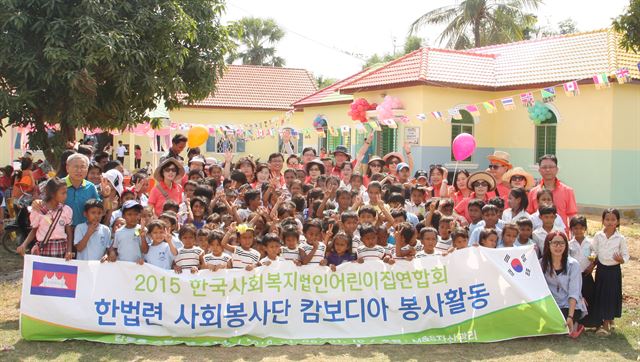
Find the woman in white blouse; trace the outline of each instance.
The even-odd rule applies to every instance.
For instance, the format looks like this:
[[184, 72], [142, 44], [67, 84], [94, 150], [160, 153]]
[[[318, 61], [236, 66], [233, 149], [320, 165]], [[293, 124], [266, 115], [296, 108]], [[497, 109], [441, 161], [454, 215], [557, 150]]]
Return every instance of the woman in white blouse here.
[[526, 211], [528, 206], [528, 199], [527, 192], [522, 188], [513, 188], [510, 192], [508, 198], [508, 206], [510, 207], [503, 211], [502, 217], [501, 219], [506, 223], [517, 220], [521, 218], [530, 218], [530, 214]]

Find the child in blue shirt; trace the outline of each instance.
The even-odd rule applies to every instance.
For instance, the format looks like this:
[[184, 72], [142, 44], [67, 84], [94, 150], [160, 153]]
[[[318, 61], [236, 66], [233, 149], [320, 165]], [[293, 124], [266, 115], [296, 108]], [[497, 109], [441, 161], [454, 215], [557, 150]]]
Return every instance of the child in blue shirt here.
[[[138, 222], [143, 207], [135, 200], [125, 201], [122, 207], [123, 218], [125, 219], [125, 226], [116, 231], [113, 244], [109, 251], [109, 261], [116, 261], [114, 260], [122, 261], [135, 262], [142, 265], [144, 261], [141, 248], [142, 248], [141, 227]], [[146, 246], [146, 240], [144, 242]]]
[[111, 231], [109, 227], [100, 223], [104, 213], [104, 207], [102, 201], [94, 199], [90, 199], [85, 203], [84, 210], [84, 215], [87, 221], [76, 226], [74, 233], [74, 242], [77, 252], [77, 260], [99, 260], [103, 262], [107, 259], [106, 252], [111, 245]]
[[154, 220], [147, 225], [147, 231], [142, 231], [141, 235], [144, 239], [148, 235], [151, 241], [151, 244], [143, 243], [142, 248], [145, 262], [156, 266], [160, 268], [170, 270], [172, 267], [177, 251], [176, 247], [172, 244], [172, 237], [168, 227], [162, 220]]

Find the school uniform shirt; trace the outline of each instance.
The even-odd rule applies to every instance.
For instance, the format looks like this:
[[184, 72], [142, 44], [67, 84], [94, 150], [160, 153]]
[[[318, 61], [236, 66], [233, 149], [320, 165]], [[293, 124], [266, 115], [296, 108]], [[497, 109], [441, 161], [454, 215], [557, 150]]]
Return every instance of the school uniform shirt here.
[[260, 259], [259, 263], [262, 265], [267, 265], [275, 262], [279, 262], [285, 260], [280, 257], [281, 256], [276, 256], [275, 259], [272, 259], [267, 256], [261, 259]]
[[168, 243], [163, 241], [156, 245], [150, 245], [148, 251], [144, 256], [145, 262], [156, 266], [160, 268], [168, 270], [172, 269], [173, 262], [174, 260], [174, 256]]
[[184, 246], [183, 242], [179, 239], [178, 233], [172, 233], [172, 241], [176, 249], [180, 249], [184, 247]]
[[437, 243], [435, 247], [435, 251], [440, 253], [441, 254], [444, 252], [448, 251], [452, 246], [452, 239], [450, 238], [445, 240], [443, 239], [438, 235], [438, 239]]
[[581, 268], [581, 272], [584, 272], [591, 264], [588, 258], [591, 254], [592, 250], [591, 244], [591, 240], [589, 238], [585, 237], [581, 243], [574, 238], [569, 241], [569, 252], [570, 256], [577, 260]]
[[526, 246], [533, 245], [535, 246], [536, 245], [534, 241], [532, 239], [528, 239], [528, 241], [527, 242], [523, 244], [517, 239], [516, 240], [514, 243], [514, 247]]
[[[532, 214], [530, 214], [530, 218], [532, 222], [534, 230], [538, 228], [542, 227], [542, 221], [539, 214], [539, 211], [537, 211]], [[554, 228], [561, 231], [565, 231], [566, 227], [565, 223], [563, 221], [561, 216], [560, 215], [556, 215], [556, 217], [554, 221]]]
[[[535, 229], [532, 234], [532, 238], [538, 248], [540, 255], [543, 255], [544, 247], [544, 242], [548, 234], [546, 230], [541, 227]], [[561, 229], [557, 228], [554, 224], [554, 226], [551, 231], [560, 231], [564, 232], [564, 229]]]
[[426, 215], [425, 203], [424, 202], [417, 205], [410, 200], [406, 200], [405, 203], [405, 210], [406, 210], [408, 214], [409, 212], [414, 214], [417, 216], [422, 215], [422, 216]]
[[[557, 208], [557, 212], [564, 224], [567, 224], [570, 217], [576, 215], [578, 211], [574, 191], [572, 188], [566, 185], [556, 178], [554, 190], [552, 192], [554, 206]], [[546, 188], [543, 179], [541, 182], [530, 190], [528, 195], [529, 201], [528, 212], [531, 213], [538, 209], [538, 205], [536, 196], [538, 191]], [[568, 232], [566, 226], [563, 231]]]
[[245, 269], [247, 265], [252, 265], [252, 266], [257, 264], [260, 258], [260, 254], [257, 250], [253, 249], [245, 250], [242, 247], [236, 246], [232, 255], [232, 265], [234, 269]]
[[227, 266], [229, 261], [232, 260], [232, 256], [223, 252], [221, 255], [217, 256], [211, 253], [204, 255], [204, 259], [205, 265], [210, 266], [215, 266], [222, 265]]
[[116, 231], [113, 244], [113, 248], [117, 249], [117, 260], [122, 261], [134, 262], [143, 257], [140, 247], [141, 240], [140, 233], [140, 226], [138, 225], [133, 228], [128, 228], [125, 226]]
[[67, 240], [67, 235], [65, 229], [66, 226], [72, 224], [73, 213], [72, 209], [66, 205], [60, 205], [57, 209], [49, 210], [45, 213], [34, 210], [33, 209], [29, 216], [32, 229], [33, 228], [37, 228], [36, 235], [36, 240], [40, 242], [44, 240], [51, 225], [57, 214], [60, 209], [62, 210], [59, 218], [56, 224], [53, 228], [53, 230], [49, 240]]
[[[308, 264], [318, 264], [324, 259], [326, 251], [326, 246], [323, 241], [319, 241], [318, 246], [312, 258], [309, 262]], [[300, 245], [300, 246], [304, 251], [306, 255], [309, 255], [313, 250], [313, 246], [305, 242]]]
[[[94, 233], [90, 237], [85, 248], [81, 251], [77, 252], [76, 260], [99, 260], [104, 256], [106, 251], [112, 245], [111, 236], [111, 232], [110, 228], [103, 224], [99, 224]], [[88, 225], [86, 222], [76, 226], [74, 233], [74, 245], [79, 244], [82, 239], [86, 234], [88, 229]]]
[[544, 276], [552, 295], [554, 298], [559, 308], [569, 308], [569, 299], [572, 298], [576, 301], [576, 309], [586, 313], [587, 309], [581, 294], [582, 286], [582, 277], [580, 265], [577, 260], [569, 256], [567, 260], [566, 270], [558, 274], [552, 270], [547, 270]]
[[434, 253], [430, 254], [428, 254], [423, 250], [416, 253], [415, 258], [418, 259], [430, 257], [436, 256], [438, 255], [434, 250]]
[[473, 233], [474, 230], [478, 228], [482, 228], [484, 225], [484, 220], [482, 220], [477, 223], [470, 223], [468, 227], [469, 231], [468, 230], [469, 234]]
[[[484, 225], [485, 227], [484, 221], [482, 221], [482, 226], [474, 229], [474, 231], [470, 234], [468, 244], [468, 246], [472, 246], [478, 244], [479, 246], [479, 241], [480, 233], [485, 229]], [[501, 244], [502, 227], [498, 224], [493, 228], [497, 231], [498, 237], [497, 244]]]
[[193, 248], [182, 248], [178, 249], [178, 253], [175, 257], [175, 264], [180, 267], [184, 269], [185, 268], [200, 267], [200, 257], [204, 252], [202, 249], [196, 246], [191, 247]]
[[518, 214], [514, 215], [513, 216], [513, 211], [511, 208], [507, 208], [509, 209], [504, 210], [502, 215], [501, 220], [502, 221], [506, 223], [513, 221], [517, 221], [519, 219], [524, 217], [525, 218], [530, 219], [531, 215], [525, 210], [521, 210]]
[[385, 249], [381, 246], [377, 245], [371, 248], [364, 245], [358, 247], [356, 254], [357, 259], [361, 258], [366, 260], [369, 259], [377, 259], [382, 260], [386, 254]]
[[629, 254], [625, 237], [623, 236], [617, 231], [608, 239], [604, 231], [598, 231], [593, 238], [592, 243], [593, 249], [597, 256], [598, 261], [605, 266], [609, 266], [618, 265], [619, 263], [613, 259], [613, 255], [618, 252], [622, 257], [625, 263], [629, 261], [630, 256]]
[[295, 248], [296, 249], [291, 249], [285, 246], [281, 246], [281, 252], [280, 256], [285, 260], [296, 261], [301, 261], [300, 256], [300, 250], [303, 248], [299, 247]]

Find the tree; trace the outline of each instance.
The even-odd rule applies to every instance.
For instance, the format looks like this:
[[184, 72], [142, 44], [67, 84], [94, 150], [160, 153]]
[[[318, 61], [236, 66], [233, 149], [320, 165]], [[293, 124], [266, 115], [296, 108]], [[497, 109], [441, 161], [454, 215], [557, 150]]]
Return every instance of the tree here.
[[322, 89], [330, 86], [337, 82], [338, 80], [334, 78], [325, 78], [325, 77], [321, 75], [315, 78], [316, 84], [317, 89]]
[[421, 48], [424, 41], [421, 37], [414, 36], [408, 35], [405, 40], [403, 48], [403, 53], [398, 54], [394, 54], [386, 53], [382, 55], [374, 54], [368, 58], [363, 66], [363, 70], [377, 64], [386, 63]]
[[404, 48], [404, 53], [402, 54], [407, 54], [412, 52], [421, 48], [423, 44], [423, 39], [419, 37], [410, 35], [407, 37], [405, 41]]
[[0, 0], [0, 46], [3, 50], [0, 54], [0, 119], [8, 118], [8, 126], [32, 127], [29, 147], [43, 150], [47, 159], [54, 164], [66, 141], [74, 140], [76, 130], [83, 128], [121, 129], [145, 121], [145, 110], [154, 108], [159, 99], [164, 99], [167, 109], [175, 109], [182, 102], [190, 102], [206, 97], [214, 88], [224, 69], [224, 55], [233, 49], [227, 27], [220, 25], [219, 19], [224, 8], [224, 0], [88, 1], [73, 0], [54, 2], [43, 0], [20, 1]]
[[281, 67], [285, 65], [285, 61], [283, 58], [276, 56], [276, 50], [275, 45], [284, 37], [285, 33], [277, 24], [274, 19], [265, 19], [250, 17], [245, 17], [234, 24], [236, 30], [231, 34], [238, 47], [242, 50], [228, 57], [227, 61], [231, 63], [240, 58], [243, 64]]
[[576, 23], [573, 19], [569, 18], [559, 22], [558, 23], [559, 34], [563, 34], [562, 35], [575, 33], [579, 31]]
[[630, 0], [629, 5], [624, 14], [622, 14], [614, 20], [613, 25], [614, 29], [623, 34], [619, 44], [628, 51], [631, 50], [636, 53], [640, 53], [640, 0]]
[[537, 9], [543, 0], [465, 0], [458, 3], [438, 8], [423, 14], [411, 24], [409, 33], [413, 34], [425, 25], [432, 24], [446, 24], [445, 30], [438, 36], [440, 43], [446, 41], [446, 46], [450, 48], [461, 49], [484, 46], [506, 41], [515, 41], [524, 39], [523, 29], [536, 17], [525, 13], [525, 9]]

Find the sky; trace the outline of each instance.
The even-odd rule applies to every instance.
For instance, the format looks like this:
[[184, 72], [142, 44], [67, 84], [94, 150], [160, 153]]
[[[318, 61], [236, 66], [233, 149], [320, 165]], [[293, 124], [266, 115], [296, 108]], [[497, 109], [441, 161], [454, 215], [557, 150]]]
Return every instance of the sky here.
[[[227, 0], [227, 11], [222, 20], [225, 22], [239, 19], [246, 16], [272, 18], [285, 30], [286, 36], [277, 44], [277, 53], [286, 60], [287, 67], [308, 69], [316, 76], [341, 79], [360, 71], [364, 62], [356, 56], [346, 54], [361, 54], [364, 58], [375, 53], [393, 53], [395, 44], [396, 51], [401, 52], [410, 24], [422, 14], [439, 7], [455, 3], [460, 0], [409, 1], [405, 0], [388, 1], [372, 0], [326, 0], [316, 1], [294, 0]], [[539, 23], [555, 29], [559, 21], [570, 18], [576, 22], [578, 30], [587, 31], [609, 27], [612, 19], [623, 12], [630, 0], [547, 0], [538, 10], [532, 12], [538, 15]], [[427, 46], [438, 46], [437, 37], [444, 27], [431, 25], [424, 28], [418, 35], [424, 38]]]

